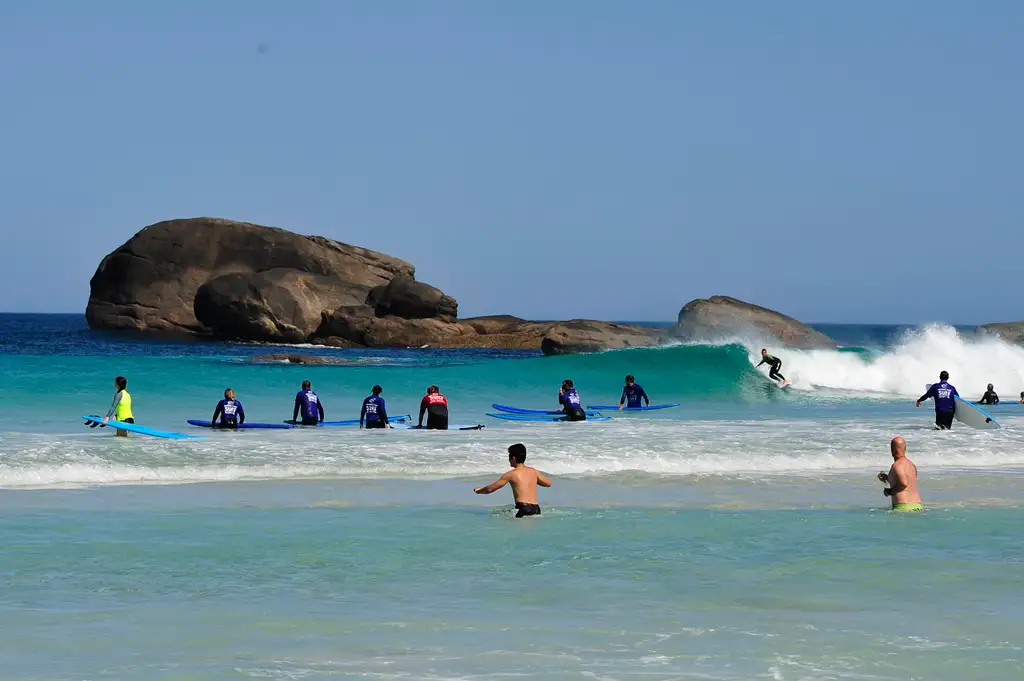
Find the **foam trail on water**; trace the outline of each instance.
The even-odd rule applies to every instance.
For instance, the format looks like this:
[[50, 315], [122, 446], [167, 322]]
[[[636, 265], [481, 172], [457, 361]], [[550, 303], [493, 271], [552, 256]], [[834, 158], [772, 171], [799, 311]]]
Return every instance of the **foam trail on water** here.
[[[807, 390], [829, 389], [870, 394], [874, 392], [915, 398], [924, 392], [926, 384], [937, 381], [939, 372], [946, 369], [950, 374], [950, 380], [965, 398], [978, 399], [988, 383], [993, 383], [1003, 399], [1017, 398], [1024, 387], [1024, 349], [990, 336], [962, 336], [953, 327], [933, 325], [907, 333], [902, 340], [891, 349], [879, 354], [843, 352], [832, 350], [778, 350], [784, 361], [782, 372], [796, 389]], [[748, 347], [753, 365], [760, 361], [760, 348]]]

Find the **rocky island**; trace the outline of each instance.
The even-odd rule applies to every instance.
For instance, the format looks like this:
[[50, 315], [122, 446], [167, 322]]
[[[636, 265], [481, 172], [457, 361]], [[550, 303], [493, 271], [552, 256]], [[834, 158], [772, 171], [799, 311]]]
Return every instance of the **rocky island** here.
[[415, 278], [415, 266], [392, 256], [318, 236], [303, 236], [284, 229], [206, 217], [165, 221], [144, 228], [103, 259], [92, 278], [86, 317], [90, 328], [204, 336], [225, 340], [259, 341], [284, 344], [315, 343], [340, 347], [418, 347], [539, 349], [550, 355], [661, 345], [677, 341], [702, 341], [748, 334], [797, 347], [825, 347], [833, 344], [828, 338], [790, 317], [722, 295], [690, 302], [680, 312], [677, 326], [661, 329], [594, 320], [530, 321], [506, 315], [459, 319], [456, 299]]

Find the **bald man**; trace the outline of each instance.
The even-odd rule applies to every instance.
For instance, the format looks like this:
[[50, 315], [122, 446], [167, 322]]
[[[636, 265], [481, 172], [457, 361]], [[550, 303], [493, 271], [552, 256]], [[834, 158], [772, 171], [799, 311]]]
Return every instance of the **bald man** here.
[[877, 477], [882, 483], [886, 483], [890, 486], [883, 489], [883, 494], [892, 499], [892, 511], [922, 511], [923, 509], [917, 487], [917, 467], [906, 455], [906, 444], [904, 438], [897, 436], [891, 440], [890, 447], [892, 456], [894, 461], [888, 473], [880, 472]]

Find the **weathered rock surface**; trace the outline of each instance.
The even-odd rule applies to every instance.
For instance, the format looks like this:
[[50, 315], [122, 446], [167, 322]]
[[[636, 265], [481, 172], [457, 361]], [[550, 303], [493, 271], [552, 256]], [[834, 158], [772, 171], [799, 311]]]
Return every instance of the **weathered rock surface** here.
[[348, 285], [363, 286], [368, 290], [388, 283], [397, 276], [413, 277], [416, 272], [410, 263], [384, 254], [316, 236], [303, 236], [281, 229], [215, 218], [193, 218], [161, 222], [144, 228], [103, 260], [91, 280], [91, 292], [86, 314], [90, 328], [172, 332], [201, 333], [210, 331], [195, 315], [193, 304], [199, 288], [215, 278], [230, 274], [253, 274], [274, 270], [287, 270], [333, 278]]
[[398, 276], [386, 285], [373, 288], [366, 302], [374, 307], [378, 316], [395, 316], [407, 319], [417, 319], [441, 317], [457, 318], [458, 305], [455, 299], [446, 295], [436, 288], [407, 276]]
[[262, 355], [248, 358], [248, 361], [255, 362], [281, 362], [300, 365], [346, 365], [361, 364], [359, 362], [342, 358], [327, 357], [314, 355], [310, 355], [287, 353], [274, 353], [272, 354]]
[[552, 355], [594, 352], [635, 347], [650, 347], [660, 345], [667, 340], [665, 330], [590, 320], [573, 320], [556, 324], [549, 329], [543, 338], [541, 348], [546, 355]]
[[1006, 322], [985, 324], [978, 327], [979, 331], [995, 335], [1006, 342], [1024, 346], [1024, 321]]
[[716, 341], [733, 337], [755, 337], [776, 341], [788, 347], [799, 348], [824, 348], [835, 347], [835, 343], [825, 335], [791, 317], [769, 309], [726, 296], [714, 296], [708, 299], [696, 299], [685, 305], [679, 313], [677, 325], [670, 330], [671, 335], [684, 342]]

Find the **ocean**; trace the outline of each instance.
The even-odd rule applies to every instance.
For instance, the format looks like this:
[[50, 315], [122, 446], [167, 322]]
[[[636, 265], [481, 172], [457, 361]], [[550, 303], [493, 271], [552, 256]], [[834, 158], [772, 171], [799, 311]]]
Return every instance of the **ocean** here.
[[[340, 350], [156, 339], [88, 331], [79, 315], [0, 315], [0, 544], [2, 551], [0, 678], [19, 680], [421, 679], [444, 680], [854, 680], [1003, 681], [1024, 675], [1024, 568], [1020, 543], [1024, 453], [1024, 349], [953, 327], [817, 326], [842, 344], [839, 350], [774, 349], [793, 388], [781, 392], [756, 368], [761, 343], [749, 339], [561, 357], [518, 351], [407, 349]], [[414, 414], [426, 386], [436, 383], [450, 399], [452, 422], [487, 425], [469, 432], [365, 431], [351, 428], [210, 432], [188, 426], [185, 419], [208, 419], [225, 387], [234, 387], [251, 422], [290, 419], [293, 395], [308, 378], [332, 419], [357, 418], [361, 399], [379, 382], [392, 414]], [[617, 403], [625, 374], [634, 374], [656, 403], [679, 402], [682, 407], [583, 424], [501, 422], [486, 416], [493, 403], [555, 409], [558, 384], [572, 377], [586, 404]], [[1003, 429], [933, 431], [930, 404], [916, 410], [914, 401], [944, 368], [964, 396], [977, 399], [990, 381], [1006, 402], [990, 409]], [[554, 487], [540, 490], [541, 518], [513, 521], [509, 490], [478, 497], [472, 487], [494, 481], [507, 467], [507, 446], [526, 443], [529, 463], [550, 474]], [[127, 376], [138, 423], [208, 437], [190, 441], [113, 437], [109, 430], [84, 428], [80, 414], [106, 413], [115, 375]], [[926, 513], [893, 515], [874, 475], [889, 466], [888, 441], [902, 434], [918, 467]], [[271, 352], [300, 352], [349, 360], [343, 365], [315, 366], [249, 361]]]

